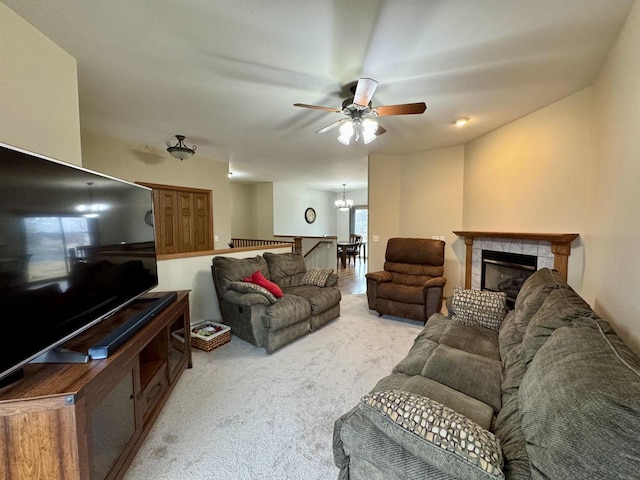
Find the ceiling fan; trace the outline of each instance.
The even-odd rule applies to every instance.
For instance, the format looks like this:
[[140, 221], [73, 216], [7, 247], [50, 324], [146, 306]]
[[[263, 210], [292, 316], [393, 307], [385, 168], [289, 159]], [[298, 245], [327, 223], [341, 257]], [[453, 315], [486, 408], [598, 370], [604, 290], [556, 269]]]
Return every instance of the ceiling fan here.
[[340, 133], [338, 140], [347, 146], [352, 139], [357, 142], [361, 137], [366, 145], [379, 136], [387, 131], [374, 118], [386, 116], [414, 114], [421, 114], [427, 109], [424, 102], [405, 104], [372, 107], [371, 99], [379, 82], [370, 78], [360, 78], [353, 90], [354, 96], [344, 100], [341, 109], [298, 103], [293, 106], [345, 114], [345, 117], [322, 128], [314, 133], [324, 133], [340, 126]]

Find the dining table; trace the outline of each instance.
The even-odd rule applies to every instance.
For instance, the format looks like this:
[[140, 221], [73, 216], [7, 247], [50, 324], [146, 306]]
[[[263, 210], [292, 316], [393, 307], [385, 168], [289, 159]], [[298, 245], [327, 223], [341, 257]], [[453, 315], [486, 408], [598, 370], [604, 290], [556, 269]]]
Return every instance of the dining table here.
[[366, 242], [343, 242], [337, 241], [337, 247], [339, 256], [342, 267], [346, 269], [347, 261], [347, 253], [349, 249], [354, 248], [360, 245], [363, 250], [362, 254], [366, 259]]

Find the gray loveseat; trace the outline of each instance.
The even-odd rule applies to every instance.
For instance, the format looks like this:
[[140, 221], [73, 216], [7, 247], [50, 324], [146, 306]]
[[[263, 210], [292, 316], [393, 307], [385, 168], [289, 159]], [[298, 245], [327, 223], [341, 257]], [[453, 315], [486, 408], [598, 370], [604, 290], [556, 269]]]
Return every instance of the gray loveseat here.
[[600, 318], [561, 278], [555, 270], [541, 269], [525, 282], [516, 300], [515, 309], [507, 314], [498, 330], [472, 325], [469, 318], [448, 302], [450, 317], [462, 313], [461, 322], [438, 313], [431, 316], [406, 357], [364, 397], [356, 407], [336, 421], [334, 431], [334, 460], [340, 470], [339, 479], [359, 480], [481, 478], [533, 479], [595, 479], [640, 478], [640, 360], [620, 339], [609, 324]]
[[[337, 274], [331, 273], [323, 286], [301, 284], [307, 270], [303, 257], [296, 253], [277, 254], [265, 252], [264, 256], [242, 259], [227, 257], [214, 257], [212, 261], [212, 274], [222, 316], [223, 322], [231, 327], [233, 334], [257, 346], [266, 347], [267, 354], [319, 328], [340, 315], [340, 306], [341, 294], [337, 284]], [[240, 291], [239, 281], [259, 270], [266, 279], [275, 283], [282, 289], [284, 296], [276, 300], [268, 295], [250, 290]]]

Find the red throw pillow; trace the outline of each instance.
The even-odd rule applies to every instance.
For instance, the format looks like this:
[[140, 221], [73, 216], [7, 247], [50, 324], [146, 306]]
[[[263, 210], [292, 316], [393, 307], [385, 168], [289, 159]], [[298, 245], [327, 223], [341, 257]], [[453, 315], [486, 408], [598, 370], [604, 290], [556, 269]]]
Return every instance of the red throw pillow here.
[[271, 293], [277, 298], [283, 297], [283, 293], [279, 286], [273, 282], [270, 281], [265, 278], [259, 270], [254, 272], [251, 277], [245, 277], [243, 280], [259, 285], [266, 289]]

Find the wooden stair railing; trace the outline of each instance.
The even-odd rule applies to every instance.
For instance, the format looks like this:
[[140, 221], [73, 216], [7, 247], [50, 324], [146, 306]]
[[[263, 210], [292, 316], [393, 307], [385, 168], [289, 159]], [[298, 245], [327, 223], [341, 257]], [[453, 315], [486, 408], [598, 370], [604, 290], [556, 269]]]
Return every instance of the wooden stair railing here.
[[295, 243], [290, 241], [270, 240], [252, 239], [232, 238], [231, 240], [232, 248], [252, 247], [259, 246], [270, 245], [289, 244], [293, 245]]
[[322, 244], [330, 244], [334, 242], [328, 241], [318, 241], [312, 248], [303, 255], [305, 258], [312, 252], [316, 249]]

